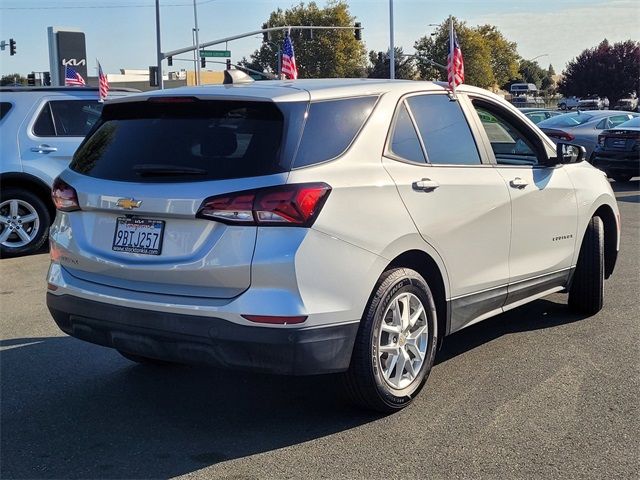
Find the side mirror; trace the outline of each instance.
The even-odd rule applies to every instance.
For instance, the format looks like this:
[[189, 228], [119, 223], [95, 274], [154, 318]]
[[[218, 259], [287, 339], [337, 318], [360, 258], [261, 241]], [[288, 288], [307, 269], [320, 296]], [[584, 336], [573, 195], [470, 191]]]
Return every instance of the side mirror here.
[[556, 145], [556, 158], [550, 160], [555, 164], [563, 164], [578, 163], [586, 159], [586, 150], [583, 146], [559, 142]]

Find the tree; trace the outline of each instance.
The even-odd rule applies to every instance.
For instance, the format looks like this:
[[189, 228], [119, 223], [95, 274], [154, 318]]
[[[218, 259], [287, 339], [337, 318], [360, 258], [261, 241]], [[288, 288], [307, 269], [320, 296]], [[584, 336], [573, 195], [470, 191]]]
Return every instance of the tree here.
[[630, 93], [638, 90], [638, 78], [640, 78], [640, 42], [629, 40], [611, 45], [605, 38], [597, 47], [585, 50], [574, 59], [568, 63], [558, 87], [559, 91], [565, 95], [585, 96], [591, 94], [608, 97], [611, 104]]
[[555, 71], [552, 64], [549, 64], [548, 71], [547, 69], [548, 76], [550, 76], [551, 77], [556, 75]]
[[[455, 30], [460, 44], [464, 60], [465, 74], [465, 83], [485, 88], [489, 88], [507, 81], [517, 73], [518, 68], [516, 46], [515, 42], [509, 42], [496, 27], [489, 25], [484, 25], [473, 28], [457, 20], [454, 16], [453, 21]], [[434, 80], [446, 80], [446, 71], [429, 63], [424, 59], [428, 59], [445, 66], [449, 50], [449, 21], [445, 20], [437, 29], [433, 35], [426, 35], [417, 40], [414, 45], [417, 55], [417, 65], [421, 79]]]
[[536, 87], [540, 89], [542, 84], [542, 80], [547, 76], [547, 72], [541, 68], [537, 62], [523, 59], [519, 63], [518, 75], [512, 83], [518, 82], [525, 83], [532, 83], [536, 85]]
[[[370, 65], [367, 70], [367, 76], [370, 78], [389, 78], [390, 74], [390, 60], [389, 56], [390, 50], [386, 52], [381, 52], [369, 51], [369, 57]], [[395, 57], [394, 61], [395, 69], [395, 78], [412, 80], [416, 78], [417, 74], [413, 58], [404, 56], [403, 50], [400, 46], [394, 48]]]
[[[312, 36], [308, 31], [294, 30], [290, 32], [294, 48], [299, 77], [303, 78], [334, 77], [363, 77], [366, 72], [366, 51], [362, 42], [356, 40], [353, 30], [314, 30]], [[348, 4], [343, 0], [332, 0], [323, 8], [319, 8], [315, 2], [309, 2], [306, 6], [303, 2], [285, 11], [279, 8], [270, 14], [267, 24], [271, 27], [293, 25], [336, 26], [353, 27], [356, 18], [349, 14]], [[272, 32], [270, 42], [263, 42], [262, 46], [251, 55], [251, 63], [265, 71], [276, 72], [278, 60], [278, 46], [282, 45], [285, 34], [284, 30]]]
[[491, 64], [496, 84], [501, 85], [514, 76], [518, 70], [518, 63], [517, 44], [514, 42], [509, 42], [495, 26], [487, 25], [477, 26], [477, 31], [484, 39], [487, 43], [490, 50], [491, 58]]
[[0, 78], [0, 86], [24, 85], [27, 85], [27, 78], [18, 73], [14, 73], [5, 75]]

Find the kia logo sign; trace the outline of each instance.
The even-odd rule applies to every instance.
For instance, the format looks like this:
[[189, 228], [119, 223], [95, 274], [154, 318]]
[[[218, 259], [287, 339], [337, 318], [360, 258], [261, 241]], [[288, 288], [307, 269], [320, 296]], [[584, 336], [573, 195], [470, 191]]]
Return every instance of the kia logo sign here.
[[86, 66], [86, 61], [85, 59], [79, 60], [73, 58], [68, 60], [63, 58], [60, 63], [64, 66], [68, 66], [66, 65], [73, 66]]

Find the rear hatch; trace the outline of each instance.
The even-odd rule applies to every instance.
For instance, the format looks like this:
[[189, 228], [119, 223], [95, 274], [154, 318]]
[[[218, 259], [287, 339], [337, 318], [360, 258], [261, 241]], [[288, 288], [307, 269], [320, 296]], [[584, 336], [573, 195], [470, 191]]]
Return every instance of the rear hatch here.
[[638, 143], [640, 140], [640, 131], [636, 130], [616, 129], [611, 129], [603, 132], [599, 137], [599, 145], [606, 148], [608, 150], [630, 151], [638, 149]]
[[69, 212], [58, 229], [69, 227], [67, 234], [55, 234], [61, 246], [78, 255], [61, 255], [60, 262], [73, 275], [92, 282], [143, 292], [217, 298], [232, 298], [250, 287], [251, 262], [256, 241], [257, 227], [241, 223], [232, 225], [196, 216], [204, 201], [210, 197], [286, 183], [291, 158], [301, 132], [306, 102], [202, 100], [191, 97], [153, 97], [149, 100], [106, 105], [99, 123], [78, 150], [71, 165], [61, 178], [76, 190], [80, 211]]

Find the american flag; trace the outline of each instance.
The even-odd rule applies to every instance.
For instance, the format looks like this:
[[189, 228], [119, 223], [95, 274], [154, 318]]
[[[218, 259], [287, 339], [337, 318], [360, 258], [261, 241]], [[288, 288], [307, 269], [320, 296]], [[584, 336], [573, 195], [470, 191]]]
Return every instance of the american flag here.
[[82, 76], [73, 69], [67, 65], [65, 67], [65, 86], [84, 86], [86, 85], [85, 81]]
[[98, 64], [99, 89], [99, 96], [100, 101], [104, 101], [107, 97], [109, 89], [109, 85], [107, 77], [104, 73], [99, 62], [97, 62]]
[[454, 94], [456, 86], [462, 84], [464, 81], [464, 68], [463, 57], [456, 33], [453, 27], [453, 21], [450, 21], [450, 47], [449, 54], [447, 58], [447, 70], [449, 87], [453, 90]]
[[289, 34], [287, 33], [284, 40], [283, 44], [282, 55], [282, 60], [281, 73], [287, 76], [292, 79], [297, 79], [298, 75], [295, 58], [293, 46]]

